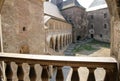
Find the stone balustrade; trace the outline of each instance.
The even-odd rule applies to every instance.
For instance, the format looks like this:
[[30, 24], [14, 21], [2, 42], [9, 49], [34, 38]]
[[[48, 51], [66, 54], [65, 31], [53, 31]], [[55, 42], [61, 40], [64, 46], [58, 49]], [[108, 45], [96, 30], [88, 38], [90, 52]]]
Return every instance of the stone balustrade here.
[[[0, 81], [6, 81], [2, 79], [4, 78], [2, 77], [6, 77], [7, 81], [39, 81], [49, 81], [49, 77], [50, 78], [48, 67], [49, 69], [49, 65], [51, 65], [57, 68], [56, 79], [56, 81], [64, 81], [64, 79], [62, 69], [63, 66], [71, 66], [71, 67], [73, 70], [71, 78], [71, 81], [80, 81], [80, 78], [78, 72], [78, 68], [81, 67], [87, 67], [89, 71], [89, 73], [87, 81], [96, 81], [94, 72], [96, 68], [100, 67], [105, 69], [106, 73], [104, 80], [105, 81], [119, 81], [117, 80], [118, 74], [117, 62], [114, 58], [110, 57], [81, 57], [63, 56], [58, 56], [40, 55], [22, 54], [5, 53], [1, 53], [0, 56], [0, 61], [4, 61], [6, 65], [5, 71], [2, 69], [0, 71]], [[24, 63], [26, 63], [30, 66], [28, 70], [30, 71], [25, 75], [25, 71], [27, 70], [24, 70], [22, 65]], [[38, 73], [36, 71], [36, 69], [35, 64], [37, 64], [41, 66], [42, 67], [41, 74], [42, 75], [38, 75]], [[17, 67], [16, 71], [12, 67], [11, 62], [14, 62], [17, 66]], [[13, 80], [14, 78], [15, 75], [17, 78], [17, 80]], [[28, 77], [29, 79], [30, 80], [25, 80], [25, 77]], [[38, 77], [41, 77], [41, 80], [38, 79]], [[40, 71], [41, 70], [37, 70], [38, 71]], [[14, 70], [14, 72], [12, 71]]]

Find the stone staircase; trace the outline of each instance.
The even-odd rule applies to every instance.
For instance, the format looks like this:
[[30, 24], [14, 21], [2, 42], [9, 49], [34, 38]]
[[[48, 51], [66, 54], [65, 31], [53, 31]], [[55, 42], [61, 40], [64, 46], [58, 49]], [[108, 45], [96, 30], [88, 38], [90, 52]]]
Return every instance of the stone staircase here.
[[74, 56], [74, 53], [72, 51], [76, 46], [76, 44], [72, 44], [74, 43], [70, 44], [66, 50], [64, 52], [65, 56]]
[[67, 56], [73, 56], [76, 55], [72, 52], [74, 49], [75, 48], [78, 46], [79, 46], [92, 41], [94, 39], [88, 39], [87, 37], [87, 39], [80, 41], [79, 41], [75, 43], [70, 44], [66, 50], [64, 51], [64, 55]]

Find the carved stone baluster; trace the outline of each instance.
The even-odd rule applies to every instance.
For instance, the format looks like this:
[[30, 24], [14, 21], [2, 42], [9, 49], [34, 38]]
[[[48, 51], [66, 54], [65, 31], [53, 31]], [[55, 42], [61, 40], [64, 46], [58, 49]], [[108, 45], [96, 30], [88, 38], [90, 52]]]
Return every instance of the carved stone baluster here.
[[78, 72], [78, 67], [72, 67], [73, 69], [72, 78], [71, 76], [71, 81], [80, 81], [80, 78]]
[[23, 64], [17, 63], [18, 65], [17, 73], [18, 79], [18, 81], [24, 81], [24, 73], [22, 65]]
[[41, 74], [42, 81], [48, 81], [49, 79], [48, 70], [48, 66], [42, 66], [43, 70], [42, 68], [42, 76]]
[[112, 70], [110, 69], [105, 69], [106, 71], [105, 80], [103, 81], [115, 81], [114, 76], [114, 74]]
[[37, 75], [36, 74], [35, 65], [30, 65], [30, 74], [29, 72], [30, 81], [36, 81]]
[[11, 62], [7, 62], [6, 64], [7, 64], [5, 72], [7, 79], [7, 81], [12, 81], [13, 74], [11, 66]]
[[56, 81], [64, 81], [63, 72], [62, 71], [62, 67], [57, 67], [57, 72], [56, 77]]
[[88, 80], [86, 81], [95, 81], [95, 75], [94, 74], [95, 68], [88, 68], [89, 70]]

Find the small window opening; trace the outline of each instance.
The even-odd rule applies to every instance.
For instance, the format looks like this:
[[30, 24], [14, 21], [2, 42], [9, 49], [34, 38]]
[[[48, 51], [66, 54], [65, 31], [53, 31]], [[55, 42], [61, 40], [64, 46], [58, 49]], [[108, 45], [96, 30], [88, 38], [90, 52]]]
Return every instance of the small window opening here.
[[91, 15], [91, 19], [94, 19], [94, 17], [95, 16]]
[[107, 28], [107, 24], [104, 24], [104, 28], [106, 29]]
[[107, 13], [104, 13], [104, 18], [107, 18]]
[[26, 27], [23, 27], [23, 31], [26, 31]]
[[94, 36], [95, 35], [91, 34], [91, 38], [94, 38]]
[[102, 34], [100, 34], [101, 39], [102, 38]]
[[92, 23], [91, 26], [92, 30], [94, 28]]

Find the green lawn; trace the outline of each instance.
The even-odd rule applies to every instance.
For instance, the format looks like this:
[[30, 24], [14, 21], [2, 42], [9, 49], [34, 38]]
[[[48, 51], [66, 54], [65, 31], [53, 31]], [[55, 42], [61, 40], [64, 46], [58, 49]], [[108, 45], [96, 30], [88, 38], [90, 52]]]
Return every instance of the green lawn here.
[[79, 45], [78, 45], [74, 48], [75, 49], [71, 51], [75, 53], [77, 52], [81, 52], [79, 51], [85, 50], [90, 51], [97, 50], [99, 49], [95, 47], [95, 45], [107, 48], [110, 48], [110, 44], [108, 43], [101, 42], [94, 40], [93, 40], [90, 42], [85, 44]]

